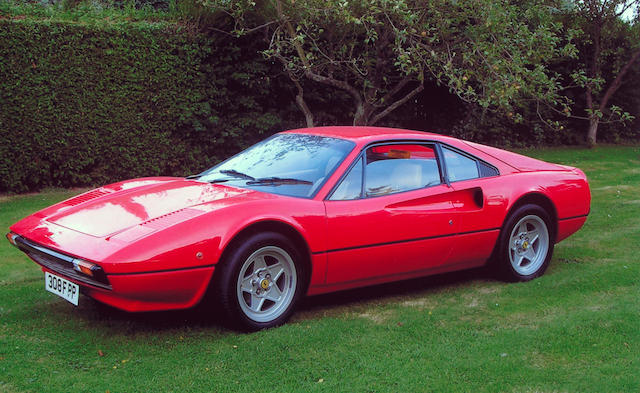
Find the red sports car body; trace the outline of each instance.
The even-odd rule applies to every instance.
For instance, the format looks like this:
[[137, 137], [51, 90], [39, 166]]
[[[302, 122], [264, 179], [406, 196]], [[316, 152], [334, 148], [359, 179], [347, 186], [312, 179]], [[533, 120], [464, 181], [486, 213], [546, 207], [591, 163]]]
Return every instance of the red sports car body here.
[[[497, 269], [510, 280], [528, 280], [545, 272], [554, 244], [573, 234], [584, 224], [590, 209], [590, 192], [585, 174], [580, 169], [544, 162], [510, 152], [431, 133], [368, 127], [326, 127], [283, 132], [194, 178], [142, 178], [104, 186], [46, 208], [14, 224], [6, 237], [41, 266], [51, 287], [69, 300], [71, 287], [99, 301], [127, 311], [150, 311], [188, 308], [197, 304], [209, 289], [221, 301], [230, 318], [249, 330], [281, 324], [291, 313], [299, 297], [480, 266], [496, 260]], [[256, 177], [255, 172], [276, 175]]]

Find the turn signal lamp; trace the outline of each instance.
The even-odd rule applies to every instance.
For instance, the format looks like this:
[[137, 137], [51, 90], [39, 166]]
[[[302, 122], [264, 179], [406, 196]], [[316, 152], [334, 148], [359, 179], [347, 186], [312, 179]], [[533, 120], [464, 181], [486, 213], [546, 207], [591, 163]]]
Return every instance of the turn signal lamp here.
[[89, 276], [93, 277], [94, 275], [94, 271], [97, 267], [98, 266], [94, 264], [80, 259], [74, 259], [72, 262], [75, 270]]
[[12, 232], [8, 232], [6, 235], [6, 237], [10, 243], [14, 246], [17, 246], [15, 239], [18, 235]]

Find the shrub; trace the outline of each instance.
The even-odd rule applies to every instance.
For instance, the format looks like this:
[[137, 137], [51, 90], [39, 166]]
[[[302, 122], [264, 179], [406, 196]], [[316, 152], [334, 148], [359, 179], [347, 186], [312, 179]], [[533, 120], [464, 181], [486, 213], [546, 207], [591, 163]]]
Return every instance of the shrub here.
[[280, 122], [277, 99], [271, 93], [273, 83], [269, 77], [269, 68], [248, 41], [242, 50], [235, 41], [193, 33], [176, 23], [79, 23], [30, 18], [0, 20], [0, 127], [0, 191], [22, 192], [48, 186], [71, 186], [97, 184], [138, 176], [157, 175], [181, 175], [197, 172], [269, 133], [278, 130]]

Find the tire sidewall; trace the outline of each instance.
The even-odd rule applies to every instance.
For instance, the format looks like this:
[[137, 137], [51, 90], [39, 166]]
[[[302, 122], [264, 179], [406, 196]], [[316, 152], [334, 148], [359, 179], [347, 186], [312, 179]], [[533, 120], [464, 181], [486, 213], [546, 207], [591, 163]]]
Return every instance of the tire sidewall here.
[[[542, 207], [532, 204], [527, 204], [517, 208], [509, 215], [501, 232], [497, 258], [498, 264], [498, 269], [502, 277], [507, 281], [518, 282], [528, 281], [537, 278], [544, 274], [550, 262], [553, 253], [555, 238], [554, 228], [551, 224], [551, 220], [549, 215]], [[539, 268], [534, 272], [528, 275], [523, 275], [517, 272], [513, 267], [509, 256], [510, 248], [510, 240], [511, 234], [515, 226], [520, 220], [529, 215], [534, 215], [542, 219], [548, 232], [549, 242], [547, 253], [543, 262]]]
[[[265, 232], [252, 235], [233, 243], [230, 251], [221, 264], [214, 283], [220, 304], [226, 316], [226, 320], [232, 327], [247, 331], [254, 331], [277, 326], [283, 324], [292, 314], [296, 304], [302, 295], [305, 284], [305, 274], [300, 253], [293, 243], [284, 235], [274, 232]], [[284, 311], [276, 318], [267, 322], [258, 322], [248, 317], [243, 311], [239, 303], [237, 292], [237, 283], [240, 272], [245, 261], [257, 250], [267, 246], [276, 246], [287, 252], [293, 261], [296, 272], [296, 286], [290, 303]]]

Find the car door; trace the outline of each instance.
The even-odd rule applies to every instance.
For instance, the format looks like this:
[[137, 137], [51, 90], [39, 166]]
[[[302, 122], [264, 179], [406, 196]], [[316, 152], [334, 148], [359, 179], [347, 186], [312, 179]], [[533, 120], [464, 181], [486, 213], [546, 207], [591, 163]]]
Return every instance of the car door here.
[[437, 267], [446, 262], [452, 246], [452, 236], [458, 229], [454, 206], [451, 200], [452, 188], [444, 182], [435, 145], [426, 143], [390, 143], [372, 146], [366, 149], [347, 172], [325, 202], [328, 229], [327, 284], [354, 282], [415, 275]]
[[504, 209], [505, 200], [500, 192], [496, 192], [496, 186], [498, 178], [498, 170], [489, 164], [465, 152], [445, 145], [440, 145], [444, 167], [444, 171], [453, 190], [452, 195], [452, 201], [456, 210], [455, 214], [459, 225], [458, 232], [453, 239], [452, 253], [448, 263], [462, 268], [466, 268], [483, 265], [490, 257], [500, 232], [500, 221], [496, 219]]

